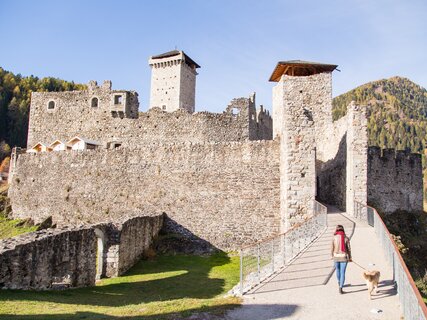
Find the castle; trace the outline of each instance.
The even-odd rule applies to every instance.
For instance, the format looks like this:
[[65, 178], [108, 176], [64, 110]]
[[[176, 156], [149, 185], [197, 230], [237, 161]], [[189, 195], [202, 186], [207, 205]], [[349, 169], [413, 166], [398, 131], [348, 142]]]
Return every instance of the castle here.
[[95, 141], [94, 147], [79, 151], [67, 150], [67, 145], [60, 151], [23, 153], [12, 158], [9, 194], [15, 218], [32, 218], [36, 223], [50, 216], [58, 226], [115, 222], [125, 217], [154, 216], [164, 212], [168, 217], [167, 228], [191, 237], [200, 238], [223, 250], [232, 250], [283, 231], [313, 215], [314, 199], [338, 206], [352, 216], [355, 202], [370, 203], [386, 213], [397, 209], [422, 210], [421, 156], [397, 151], [368, 148], [366, 108], [350, 103], [345, 117], [332, 121], [332, 75], [336, 65], [295, 60], [278, 62], [269, 80], [275, 83], [272, 100], [272, 116], [261, 106], [256, 109], [255, 96], [233, 99], [223, 113], [195, 112], [196, 71], [200, 66], [184, 52], [177, 50], [151, 57], [149, 63], [152, 69], [150, 108], [147, 112], [139, 112], [138, 94], [132, 91], [113, 90], [110, 80], [99, 86], [91, 80], [86, 90], [67, 92], [32, 92], [28, 140], [28, 151], [39, 143], [47, 146], [57, 140], [65, 142], [80, 136], [80, 142]]

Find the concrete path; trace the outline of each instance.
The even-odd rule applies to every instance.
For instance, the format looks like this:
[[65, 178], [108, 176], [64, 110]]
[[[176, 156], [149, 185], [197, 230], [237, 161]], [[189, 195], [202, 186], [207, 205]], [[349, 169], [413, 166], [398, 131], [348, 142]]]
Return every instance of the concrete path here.
[[[308, 319], [348, 320], [355, 319], [359, 320], [380, 319], [402, 319], [398, 298], [392, 284], [392, 271], [387, 265], [385, 258], [373, 228], [363, 223], [354, 221], [333, 207], [328, 207], [328, 230], [290, 265], [264, 283], [260, 285], [244, 296], [244, 301], [241, 307], [231, 311], [227, 314], [226, 319], [231, 320]], [[342, 224], [351, 240], [353, 260], [366, 268], [373, 270], [379, 270], [381, 274], [379, 292], [370, 300], [368, 295], [366, 283], [362, 277], [363, 270], [354, 263], [348, 263], [345, 286], [343, 295], [339, 294], [337, 281], [330, 255], [330, 251], [333, 233], [337, 224]]]

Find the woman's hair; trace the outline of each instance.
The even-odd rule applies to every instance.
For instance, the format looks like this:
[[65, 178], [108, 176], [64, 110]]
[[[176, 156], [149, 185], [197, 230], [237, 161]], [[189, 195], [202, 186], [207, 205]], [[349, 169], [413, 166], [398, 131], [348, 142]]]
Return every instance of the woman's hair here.
[[336, 228], [335, 232], [336, 230], [336, 232], [341, 231], [345, 232], [344, 231], [344, 227], [341, 225], [337, 225]]

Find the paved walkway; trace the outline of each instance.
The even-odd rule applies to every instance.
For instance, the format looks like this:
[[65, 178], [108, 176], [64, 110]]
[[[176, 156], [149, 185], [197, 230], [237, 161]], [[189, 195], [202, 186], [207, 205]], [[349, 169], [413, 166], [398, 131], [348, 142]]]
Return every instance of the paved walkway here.
[[[392, 284], [392, 273], [386, 262], [384, 255], [372, 227], [360, 222], [355, 222], [344, 214], [333, 207], [328, 207], [328, 230], [317, 240], [289, 266], [274, 276], [267, 282], [260, 285], [244, 296], [244, 301], [241, 307], [231, 311], [227, 314], [226, 319], [230, 320], [311, 319], [369, 320], [374, 319], [402, 319], [398, 298]], [[337, 281], [330, 255], [330, 249], [333, 233], [337, 224], [342, 224], [345, 228], [347, 235], [352, 236], [351, 241], [353, 260], [366, 268], [373, 270], [380, 270], [381, 274], [379, 292], [370, 300], [368, 295], [366, 283], [362, 277], [363, 270], [353, 263], [349, 263], [346, 274], [346, 283], [343, 296], [339, 294]]]

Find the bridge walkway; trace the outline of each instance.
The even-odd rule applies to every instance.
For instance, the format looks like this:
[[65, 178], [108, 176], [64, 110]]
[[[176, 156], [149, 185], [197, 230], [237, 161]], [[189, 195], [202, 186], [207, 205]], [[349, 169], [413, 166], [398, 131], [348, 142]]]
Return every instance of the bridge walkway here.
[[[241, 320], [303, 319], [320, 320], [347, 319], [367, 320], [374, 319], [403, 319], [393, 282], [392, 270], [387, 264], [383, 253], [373, 228], [363, 222], [356, 221], [333, 207], [328, 207], [328, 228], [324, 234], [315, 241], [291, 264], [243, 296], [243, 306], [229, 312], [225, 318], [229, 320]], [[336, 224], [342, 224], [351, 240], [353, 260], [365, 268], [381, 272], [380, 284], [378, 293], [373, 295], [370, 301], [365, 281], [362, 277], [363, 270], [354, 263], [349, 263], [347, 268], [344, 294], [339, 294], [337, 281], [330, 255], [330, 251], [333, 234]]]

